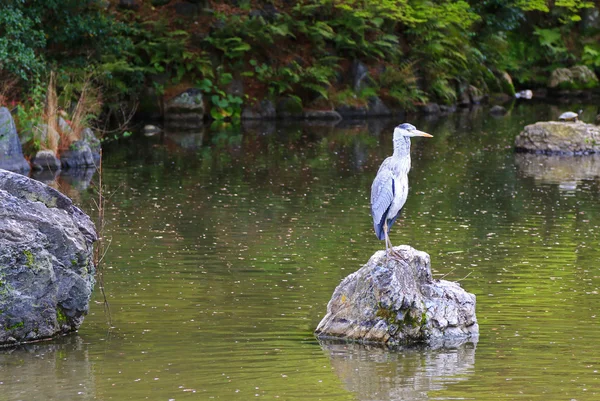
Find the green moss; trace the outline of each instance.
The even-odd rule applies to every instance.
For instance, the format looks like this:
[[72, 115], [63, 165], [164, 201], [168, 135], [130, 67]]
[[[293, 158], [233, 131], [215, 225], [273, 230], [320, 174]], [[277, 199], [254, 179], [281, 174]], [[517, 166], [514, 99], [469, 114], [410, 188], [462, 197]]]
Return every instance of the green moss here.
[[401, 309], [398, 311], [394, 310], [391, 306], [386, 306], [378, 302], [378, 309], [376, 313], [376, 316], [385, 320], [388, 324], [392, 324], [400, 328], [407, 326], [410, 326], [414, 328], [422, 326], [426, 324], [427, 320], [426, 312], [424, 312], [419, 316], [416, 317], [412, 315], [410, 309]]
[[35, 259], [31, 251], [27, 250], [24, 250], [23, 253], [25, 255], [26, 259], [26, 266], [30, 268], [33, 268], [35, 265]]
[[67, 323], [68, 321], [67, 317], [64, 313], [62, 309], [59, 307], [57, 307], [57, 321], [59, 325], [62, 325]]
[[8, 330], [14, 330], [20, 328], [24, 326], [24, 322], [22, 321], [11, 326], [6, 328]]

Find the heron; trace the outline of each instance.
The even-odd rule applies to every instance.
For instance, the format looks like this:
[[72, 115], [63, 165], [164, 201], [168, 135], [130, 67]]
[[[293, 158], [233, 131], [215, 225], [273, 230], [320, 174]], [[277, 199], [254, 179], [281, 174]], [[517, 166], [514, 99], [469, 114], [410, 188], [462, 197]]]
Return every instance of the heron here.
[[393, 137], [393, 155], [384, 159], [371, 186], [371, 211], [375, 233], [380, 241], [385, 239], [386, 255], [395, 255], [389, 236], [390, 229], [399, 216], [408, 196], [408, 175], [411, 165], [410, 149], [411, 137], [419, 136], [424, 137], [434, 137], [429, 134], [418, 130], [412, 124], [404, 123], [395, 127]]

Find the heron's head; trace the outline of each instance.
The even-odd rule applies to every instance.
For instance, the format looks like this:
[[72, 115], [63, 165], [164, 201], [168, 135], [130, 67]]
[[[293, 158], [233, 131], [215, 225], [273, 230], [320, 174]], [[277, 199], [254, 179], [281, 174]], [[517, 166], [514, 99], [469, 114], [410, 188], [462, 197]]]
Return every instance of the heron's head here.
[[417, 136], [428, 137], [434, 137], [427, 133], [417, 130], [416, 127], [408, 123], [404, 123], [397, 126], [394, 130], [394, 140], [398, 139], [401, 137], [413, 137]]

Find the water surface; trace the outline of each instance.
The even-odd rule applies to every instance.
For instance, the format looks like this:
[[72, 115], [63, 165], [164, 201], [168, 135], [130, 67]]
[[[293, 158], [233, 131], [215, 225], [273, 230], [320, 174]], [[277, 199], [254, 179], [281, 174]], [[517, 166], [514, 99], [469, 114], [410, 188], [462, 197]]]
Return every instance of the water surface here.
[[[171, 134], [114, 144], [105, 151], [103, 179], [107, 196], [104, 236], [110, 245], [103, 261], [104, 285], [110, 307], [110, 325], [100, 290], [95, 291], [90, 313], [77, 335], [0, 352], [0, 399], [13, 400], [246, 400], [254, 398], [292, 400], [452, 400], [456, 399], [593, 400], [600, 398], [599, 302], [600, 161], [593, 156], [562, 158], [514, 154], [512, 144], [524, 125], [560, 115], [558, 107], [517, 103], [504, 118], [492, 118], [484, 109], [433, 119], [408, 119], [435, 137], [414, 139], [409, 199], [390, 236], [394, 244], [407, 244], [430, 254], [435, 277], [458, 281], [477, 296], [477, 313], [481, 334], [478, 342], [449, 350], [401, 350], [394, 352], [357, 345], [319, 344], [312, 334], [336, 285], [384, 245], [373, 234], [369, 209], [369, 187], [382, 160], [391, 153], [391, 131], [399, 121], [374, 121], [331, 127], [315, 125], [258, 125], [241, 131]], [[96, 214], [93, 187], [64, 184], [60, 186], [92, 215]]]

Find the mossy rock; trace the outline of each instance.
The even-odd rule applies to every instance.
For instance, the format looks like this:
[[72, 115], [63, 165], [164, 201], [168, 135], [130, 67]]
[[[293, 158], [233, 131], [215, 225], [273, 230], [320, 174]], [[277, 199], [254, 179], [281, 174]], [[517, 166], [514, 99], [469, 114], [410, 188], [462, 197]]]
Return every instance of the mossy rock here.
[[276, 110], [278, 118], [302, 118], [304, 112], [302, 102], [299, 98], [295, 97], [286, 97], [281, 99], [277, 103]]
[[572, 90], [591, 89], [599, 86], [599, 80], [593, 71], [586, 66], [579, 65], [569, 68], [558, 68], [553, 71], [548, 82], [548, 87], [552, 89], [567, 90]]

